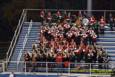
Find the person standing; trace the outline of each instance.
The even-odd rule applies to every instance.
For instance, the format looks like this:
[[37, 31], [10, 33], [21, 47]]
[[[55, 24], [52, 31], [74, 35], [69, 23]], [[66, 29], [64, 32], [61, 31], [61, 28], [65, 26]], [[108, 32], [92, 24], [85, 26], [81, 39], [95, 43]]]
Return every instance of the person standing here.
[[47, 18], [46, 16], [47, 20], [46, 18], [48, 25], [49, 23], [50, 28], [51, 27], [52, 17], [52, 15], [50, 11], [47, 13]]
[[45, 13], [43, 9], [40, 13], [40, 19], [43, 26], [45, 19]]
[[89, 20], [89, 28], [92, 28], [96, 22], [95, 17], [93, 16], [91, 16]]
[[58, 10], [56, 14], [56, 19], [59, 23], [61, 21], [62, 17], [61, 12]]
[[98, 38], [99, 36], [99, 25], [97, 19], [93, 27], [93, 29], [97, 36]]
[[13, 72], [12, 71], [9, 75], [9, 77], [15, 77]]
[[104, 28], [106, 24], [105, 18], [102, 16], [99, 22], [100, 26], [100, 33], [103, 34], [104, 34]]
[[115, 27], [115, 17], [113, 17], [113, 27]]
[[109, 21], [110, 26], [110, 30], [113, 30], [114, 24], [114, 20], [112, 16]]

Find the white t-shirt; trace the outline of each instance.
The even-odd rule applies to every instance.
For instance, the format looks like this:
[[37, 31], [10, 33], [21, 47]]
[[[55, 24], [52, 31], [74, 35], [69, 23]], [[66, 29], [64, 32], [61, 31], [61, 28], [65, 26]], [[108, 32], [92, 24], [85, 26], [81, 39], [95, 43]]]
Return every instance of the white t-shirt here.
[[14, 77], [14, 74], [11, 73], [9, 76], [10, 77]]
[[90, 23], [89, 22], [88, 18], [84, 18], [83, 17], [82, 24], [86, 26]]

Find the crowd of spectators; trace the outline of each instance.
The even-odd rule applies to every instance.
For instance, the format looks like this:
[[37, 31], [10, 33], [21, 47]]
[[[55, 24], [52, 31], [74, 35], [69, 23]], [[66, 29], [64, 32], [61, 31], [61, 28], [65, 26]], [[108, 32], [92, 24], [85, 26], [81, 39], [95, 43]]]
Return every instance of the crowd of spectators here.
[[[28, 50], [25, 54], [24, 57], [26, 62], [32, 61], [33, 66], [34, 65], [38, 64], [35, 62], [54, 62], [58, 64], [63, 62], [64, 63], [64, 67], [68, 67], [68, 63], [82, 63], [80, 62], [87, 63], [108, 63], [107, 57], [107, 53], [106, 52], [103, 48], [96, 45], [96, 41], [100, 33], [104, 34], [104, 27], [106, 24], [105, 18], [103, 16], [99, 19], [101, 20], [96, 20], [94, 16], [89, 17], [89, 18], [85, 16], [82, 16], [78, 14], [78, 16], [74, 15], [71, 15], [70, 12], [62, 14], [58, 10], [54, 17], [53, 16], [50, 11], [47, 13], [47, 17], [43, 10], [40, 14], [42, 24], [41, 28], [40, 39], [34, 43], [32, 45], [32, 52], [31, 54]], [[85, 18], [89, 19], [85, 21], [81, 21]], [[99, 65], [100, 69], [102, 66]], [[89, 23], [86, 25], [84, 24]], [[54, 22], [55, 19], [55, 24]], [[45, 24], [43, 23], [46, 22]], [[84, 23], [85, 22], [87, 23]]]

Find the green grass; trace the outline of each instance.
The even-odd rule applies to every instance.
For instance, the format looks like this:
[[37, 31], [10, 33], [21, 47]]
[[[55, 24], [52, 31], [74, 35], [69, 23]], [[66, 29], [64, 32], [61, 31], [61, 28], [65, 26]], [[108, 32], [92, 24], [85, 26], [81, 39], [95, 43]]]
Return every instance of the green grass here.
[[84, 69], [80, 70], [82, 69], [78, 70], [74, 69], [76, 70], [70, 70], [71, 73], [90, 73], [90, 70], [92, 74], [101, 74], [108, 75], [112, 74], [112, 70], [108, 69], [109, 70], [99, 69], [90, 69], [92, 70], [86, 69]]

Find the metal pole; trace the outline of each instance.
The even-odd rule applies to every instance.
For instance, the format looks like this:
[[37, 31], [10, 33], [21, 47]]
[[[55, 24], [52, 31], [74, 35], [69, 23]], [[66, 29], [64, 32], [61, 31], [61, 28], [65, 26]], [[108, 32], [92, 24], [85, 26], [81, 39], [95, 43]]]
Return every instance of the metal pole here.
[[25, 76], [26, 74], [26, 61], [24, 62], [25, 66]]
[[90, 65], [90, 77], [91, 77], [91, 68], [92, 70], [91, 66], [91, 62]]
[[2, 67], [3, 70], [1, 71], [5, 72], [5, 64], [6, 63], [2, 62], [2, 65], [3, 69]]
[[106, 11], [104, 11], [104, 17], [106, 20]]
[[87, 10], [88, 16], [91, 16], [92, 14], [91, 10], [92, 12], [92, 0], [87, 0]]
[[68, 76], [72, 76], [69, 74], [71, 73], [70, 69], [70, 65], [71, 65], [69, 62], [68, 72]]
[[48, 62], [46, 62], [46, 71], [48, 77]]

